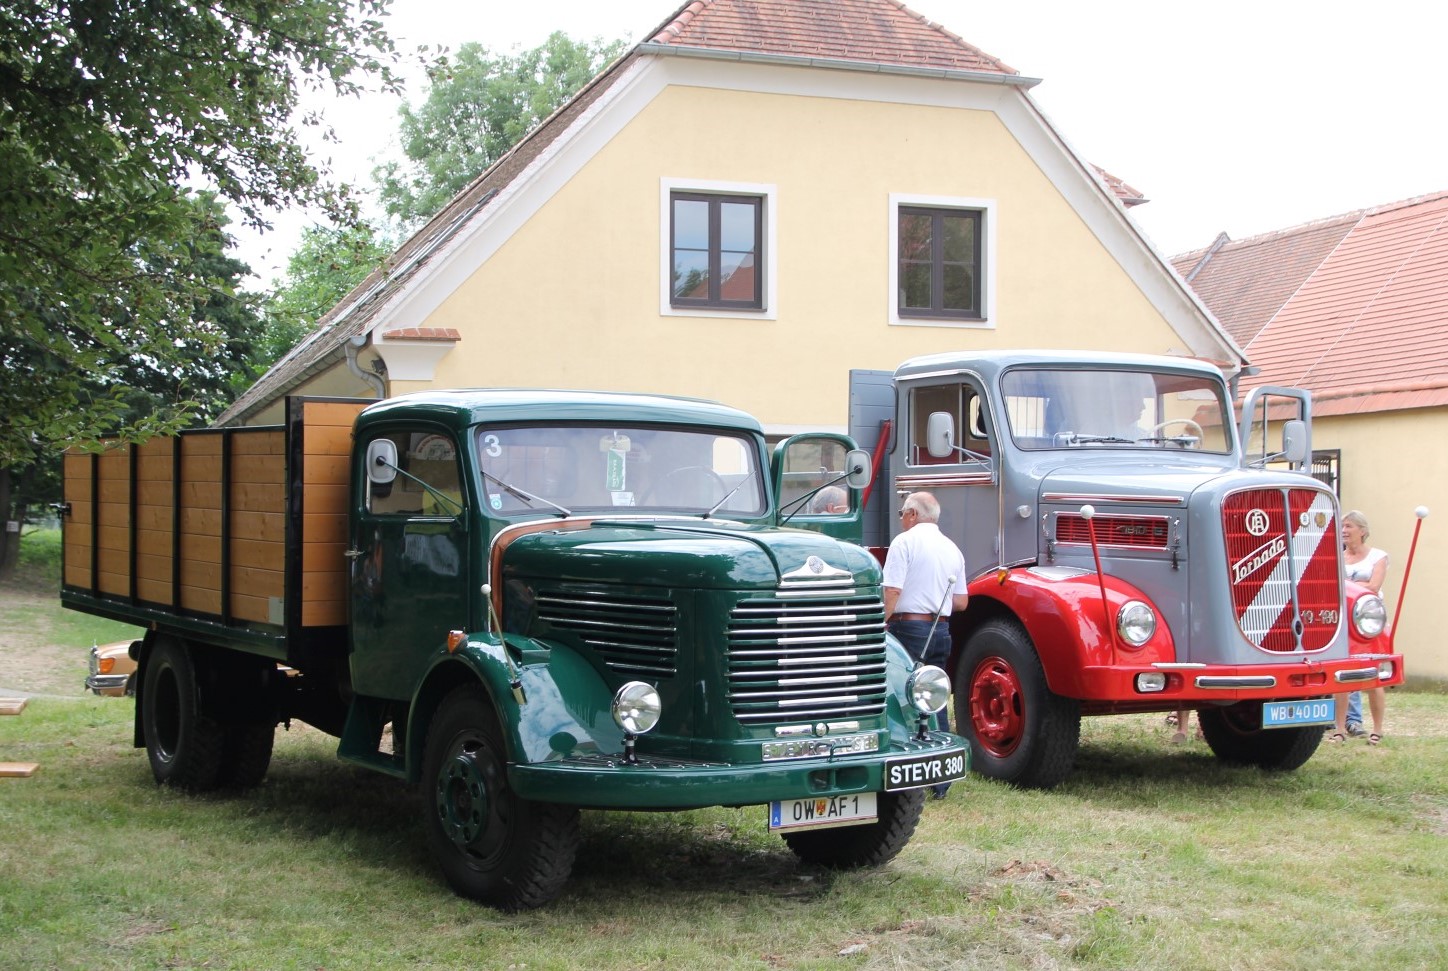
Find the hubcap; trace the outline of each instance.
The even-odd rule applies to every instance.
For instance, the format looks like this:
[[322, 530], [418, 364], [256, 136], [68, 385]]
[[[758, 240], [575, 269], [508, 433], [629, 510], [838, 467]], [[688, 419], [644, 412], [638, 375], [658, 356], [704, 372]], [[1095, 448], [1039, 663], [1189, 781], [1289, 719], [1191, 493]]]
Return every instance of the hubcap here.
[[970, 682], [970, 716], [977, 740], [991, 754], [998, 757], [1008, 756], [1016, 749], [1023, 735], [1025, 716], [1023, 693], [1019, 679], [1009, 663], [998, 657], [987, 657], [977, 665]]
[[445, 835], [460, 848], [465, 848], [476, 842], [485, 830], [489, 804], [485, 781], [476, 761], [467, 751], [459, 751], [445, 764], [439, 774], [435, 795], [438, 816]]

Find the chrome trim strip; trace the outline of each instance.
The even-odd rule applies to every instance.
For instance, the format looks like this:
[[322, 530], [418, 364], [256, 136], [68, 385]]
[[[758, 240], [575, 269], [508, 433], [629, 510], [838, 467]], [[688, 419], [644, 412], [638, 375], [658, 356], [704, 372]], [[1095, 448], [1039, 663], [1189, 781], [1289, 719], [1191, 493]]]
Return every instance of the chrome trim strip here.
[[1207, 667], [1206, 663], [1194, 662], [1153, 662], [1152, 667], [1157, 669], [1170, 670], [1202, 669]]
[[1276, 686], [1277, 681], [1276, 677], [1268, 675], [1248, 675], [1232, 676], [1220, 675], [1218, 676], [1200, 676], [1195, 679], [1195, 686], [1200, 689], [1216, 689], [1227, 690], [1247, 688], [1271, 688]]
[[1335, 680], [1340, 683], [1354, 683], [1378, 680], [1378, 668], [1374, 666], [1370, 668], [1337, 671], [1334, 675]]
[[1073, 502], [1134, 503], [1185, 506], [1185, 498], [1177, 496], [1080, 494], [1047, 493], [1042, 496], [1042, 502]]

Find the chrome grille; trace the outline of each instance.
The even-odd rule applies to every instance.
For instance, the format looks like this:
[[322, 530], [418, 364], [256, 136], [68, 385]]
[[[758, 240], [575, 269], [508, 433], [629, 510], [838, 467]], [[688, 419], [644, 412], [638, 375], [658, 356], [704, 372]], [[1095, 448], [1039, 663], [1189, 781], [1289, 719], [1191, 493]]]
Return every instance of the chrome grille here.
[[583, 645], [598, 654], [609, 669], [630, 677], [658, 678], [672, 676], [676, 671], [677, 636], [676, 607], [670, 600], [622, 594], [616, 591], [551, 591], [538, 593], [535, 601], [538, 619], [551, 627], [554, 634], [565, 633], [574, 635]]
[[804, 591], [794, 584], [775, 596], [742, 600], [730, 614], [728, 638], [729, 703], [738, 721], [749, 724], [794, 720], [867, 716], [883, 712], [886, 696], [884, 611], [879, 597], [856, 594], [853, 588]]

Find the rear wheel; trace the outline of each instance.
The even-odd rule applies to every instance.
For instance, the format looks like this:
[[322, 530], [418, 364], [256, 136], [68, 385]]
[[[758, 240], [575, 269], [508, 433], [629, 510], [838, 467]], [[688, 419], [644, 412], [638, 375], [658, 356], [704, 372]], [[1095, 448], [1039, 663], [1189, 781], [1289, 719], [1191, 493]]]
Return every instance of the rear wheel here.
[[971, 769], [981, 774], [1023, 788], [1051, 789], [1070, 773], [1079, 744], [1080, 710], [1077, 701], [1054, 694], [1048, 687], [1041, 663], [1027, 633], [1012, 620], [991, 620], [972, 632], [957, 663], [954, 684], [956, 730], [971, 742]]
[[918, 823], [925, 801], [924, 789], [898, 792], [880, 792], [877, 799], [877, 822], [870, 824], [830, 829], [781, 834], [783, 840], [795, 855], [805, 862], [834, 869], [847, 869], [882, 865], [895, 857], [910, 840]]
[[1208, 707], [1197, 712], [1204, 739], [1218, 759], [1229, 764], [1256, 766], [1269, 771], [1288, 771], [1301, 767], [1315, 752], [1323, 738], [1323, 727], [1315, 726], [1263, 729], [1261, 724], [1262, 702], [1245, 702], [1222, 708]]
[[143, 736], [153, 775], [158, 783], [196, 791], [214, 790], [220, 777], [225, 736], [220, 725], [205, 709], [196, 675], [196, 667], [186, 643], [165, 635], [157, 638], [145, 668], [140, 704]]
[[509, 911], [540, 906], [553, 899], [569, 876], [579, 840], [578, 811], [573, 807], [521, 800], [507, 783], [507, 758], [501, 728], [482, 688], [471, 685], [457, 688], [443, 700], [428, 732], [423, 779], [425, 823], [429, 841], [449, 884], [459, 894]]
[[267, 773], [273, 752], [275, 726], [268, 723], [246, 723], [227, 726], [224, 731], [223, 752], [223, 762], [219, 780], [221, 786], [236, 788], [251, 788], [260, 784]]

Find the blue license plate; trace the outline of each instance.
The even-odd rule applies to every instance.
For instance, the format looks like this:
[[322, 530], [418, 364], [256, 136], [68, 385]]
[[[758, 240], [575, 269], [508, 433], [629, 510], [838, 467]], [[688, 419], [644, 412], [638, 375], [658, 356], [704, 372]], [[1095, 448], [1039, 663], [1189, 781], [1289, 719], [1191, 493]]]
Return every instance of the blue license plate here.
[[1288, 727], [1320, 724], [1324, 725], [1333, 724], [1335, 720], [1335, 699], [1308, 699], [1295, 701], [1280, 701], [1264, 703], [1262, 713], [1262, 728]]

